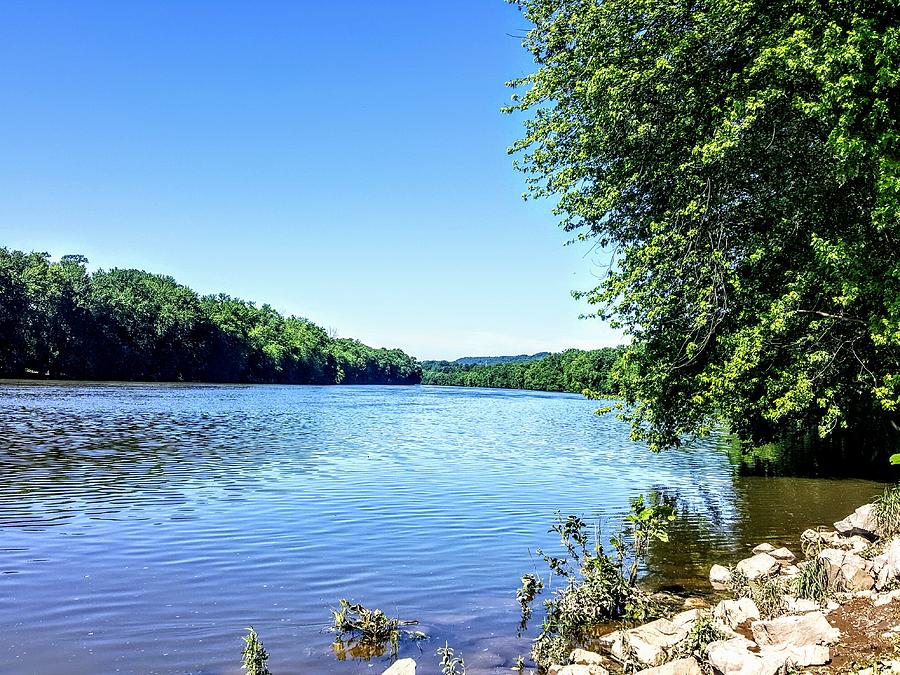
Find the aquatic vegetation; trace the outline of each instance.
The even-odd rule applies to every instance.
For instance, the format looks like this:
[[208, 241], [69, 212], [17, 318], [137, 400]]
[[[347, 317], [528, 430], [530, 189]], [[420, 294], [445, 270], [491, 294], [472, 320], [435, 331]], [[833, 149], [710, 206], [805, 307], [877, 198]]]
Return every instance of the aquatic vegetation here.
[[[538, 553], [548, 566], [551, 573], [564, 581], [564, 585], [543, 602], [545, 613], [541, 632], [532, 643], [532, 658], [542, 668], [554, 663], [565, 663], [571, 650], [591, 637], [600, 623], [620, 619], [639, 623], [653, 617], [659, 609], [649, 596], [636, 586], [638, 566], [647, 553], [651, 540], [668, 541], [666, 527], [675, 517], [674, 507], [660, 501], [656, 494], [645, 500], [643, 496], [633, 499], [623, 532], [610, 540], [614, 553], [606, 554], [600, 542], [599, 527], [595, 526], [593, 536], [585, 520], [571, 514], [567, 519], [558, 514], [557, 521], [549, 531], [557, 533], [566, 552], [564, 557], [549, 556], [539, 549]], [[544, 589], [544, 583], [534, 575], [525, 575], [516, 596], [522, 608], [519, 634], [527, 628], [533, 602]]]
[[384, 645], [389, 645], [391, 656], [397, 655], [401, 638], [405, 637], [415, 640], [427, 639], [426, 635], [419, 631], [405, 630], [405, 626], [417, 625], [418, 621], [387, 617], [381, 609], [370, 609], [360, 604], [351, 604], [347, 599], [340, 599], [339, 609], [332, 609], [333, 619], [331, 630], [339, 635], [340, 653], [344, 653], [344, 637], [349, 635], [348, 646], [351, 655], [361, 655], [361, 659], [371, 655], [380, 655], [384, 650]]
[[463, 658], [455, 656], [454, 651], [446, 641], [444, 647], [438, 649], [436, 652], [441, 658], [440, 662], [442, 675], [466, 675], [466, 666]]
[[243, 660], [242, 668], [246, 673], [246, 675], [271, 675], [266, 663], [269, 656], [258, 635], [252, 626], [248, 627], [248, 635], [243, 637], [245, 644], [244, 648], [242, 652]]

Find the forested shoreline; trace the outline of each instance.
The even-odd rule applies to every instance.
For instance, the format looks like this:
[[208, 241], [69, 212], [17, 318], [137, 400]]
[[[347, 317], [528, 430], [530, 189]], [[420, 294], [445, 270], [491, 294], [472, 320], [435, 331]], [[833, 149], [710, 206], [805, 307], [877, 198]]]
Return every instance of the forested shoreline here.
[[267, 304], [260, 305], [223, 294], [201, 296], [168, 276], [133, 269], [87, 270], [87, 258], [71, 254], [53, 262], [47, 253], [27, 253], [0, 247], [0, 377], [44, 377], [68, 379], [308, 384], [418, 384], [422, 370], [414, 358], [397, 349], [375, 349], [353, 339], [331, 337], [323, 328], [304, 318], [282, 315]]
[[613, 395], [617, 389], [611, 375], [614, 366], [624, 352], [624, 346], [585, 351], [573, 349], [551, 354], [530, 360], [517, 360], [498, 363], [472, 363], [463, 358], [455, 362], [439, 361], [422, 361], [422, 384], [449, 386], [500, 388], [583, 393], [586, 389], [593, 395]]

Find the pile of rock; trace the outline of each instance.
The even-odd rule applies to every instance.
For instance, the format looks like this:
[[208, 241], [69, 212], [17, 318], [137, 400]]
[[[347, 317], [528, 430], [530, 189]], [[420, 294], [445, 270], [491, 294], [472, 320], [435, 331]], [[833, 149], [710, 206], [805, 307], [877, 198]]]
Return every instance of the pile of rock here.
[[[794, 669], [828, 664], [831, 659], [830, 646], [840, 639], [840, 631], [829, 623], [827, 615], [848, 600], [866, 595], [877, 605], [900, 600], [900, 591], [888, 591], [900, 578], [900, 538], [879, 542], [872, 504], [867, 504], [837, 523], [834, 531], [807, 530], [802, 535], [804, 550], [820, 560], [827, 575], [828, 590], [832, 598], [825, 606], [785, 593], [781, 599], [781, 616], [763, 618], [757, 605], [749, 598], [722, 600], [710, 613], [695, 609], [627, 630], [618, 630], [599, 639], [599, 653], [576, 650], [570, 657], [570, 664], [550, 667], [550, 675], [605, 675], [618, 664], [638, 665], [644, 675], [700, 675], [702, 661], [718, 674], [776, 675]], [[786, 548], [762, 544], [752, 550], [753, 555], [737, 563], [733, 570], [715, 564], [710, 571], [710, 582], [716, 590], [729, 589], [738, 572], [752, 587], [767, 581], [786, 581], [800, 574], [813, 559], [797, 562], [794, 554]], [[701, 620], [710, 622], [723, 638], [709, 643], [701, 653], [682, 658], [691, 629]], [[790, 584], [784, 583], [778, 588], [787, 589]]]

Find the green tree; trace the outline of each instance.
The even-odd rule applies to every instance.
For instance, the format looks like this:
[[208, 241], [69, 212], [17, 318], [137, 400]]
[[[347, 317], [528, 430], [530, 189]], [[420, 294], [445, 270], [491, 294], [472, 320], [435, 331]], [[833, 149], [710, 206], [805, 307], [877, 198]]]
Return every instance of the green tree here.
[[599, 286], [580, 295], [626, 330], [633, 340], [614, 377], [635, 435], [658, 450], [725, 420], [741, 436], [759, 442], [814, 430], [823, 436], [896, 430], [900, 400], [900, 110], [900, 34], [896, 2], [717, 0], [522, 0], [516, 3], [532, 25], [523, 42], [537, 64], [536, 72], [512, 83], [520, 91], [509, 110], [526, 112], [524, 137], [513, 146], [533, 196], [553, 198], [561, 225], [577, 239], [609, 252], [611, 266]]

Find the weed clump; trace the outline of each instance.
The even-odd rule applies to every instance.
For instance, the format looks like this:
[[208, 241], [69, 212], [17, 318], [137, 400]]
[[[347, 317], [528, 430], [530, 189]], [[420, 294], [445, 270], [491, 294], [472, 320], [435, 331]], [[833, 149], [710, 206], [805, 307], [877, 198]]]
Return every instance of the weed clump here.
[[405, 626], [417, 625], [418, 621], [404, 621], [397, 618], [388, 618], [382, 610], [367, 608], [360, 604], [351, 604], [347, 599], [340, 599], [339, 609], [331, 609], [333, 616], [331, 631], [339, 635], [339, 641], [342, 648], [344, 637], [349, 638], [351, 655], [381, 655], [386, 644], [390, 646], [391, 657], [397, 655], [401, 638], [406, 637], [416, 640], [424, 639], [428, 636], [421, 632], [405, 630]]
[[677, 645], [670, 659], [674, 660], [693, 656], [701, 662], [705, 661], [705, 653], [707, 646], [713, 642], [728, 639], [730, 636], [720, 629], [710, 614], [703, 614], [696, 621], [685, 639]]
[[242, 668], [246, 673], [246, 675], [271, 675], [267, 666], [268, 654], [255, 630], [251, 626], [247, 628], [249, 634], [243, 637], [245, 645], [242, 651], [243, 662]]
[[789, 584], [779, 577], [766, 577], [751, 581], [740, 571], [736, 569], [731, 569], [730, 581], [727, 586], [728, 591], [736, 598], [750, 598], [758, 608], [761, 618], [768, 619], [784, 614], [787, 609], [784, 597], [789, 591]]
[[823, 606], [830, 596], [829, 580], [825, 561], [820, 558], [815, 557], [803, 564], [798, 575], [791, 580], [791, 589], [796, 597], [809, 600]]

